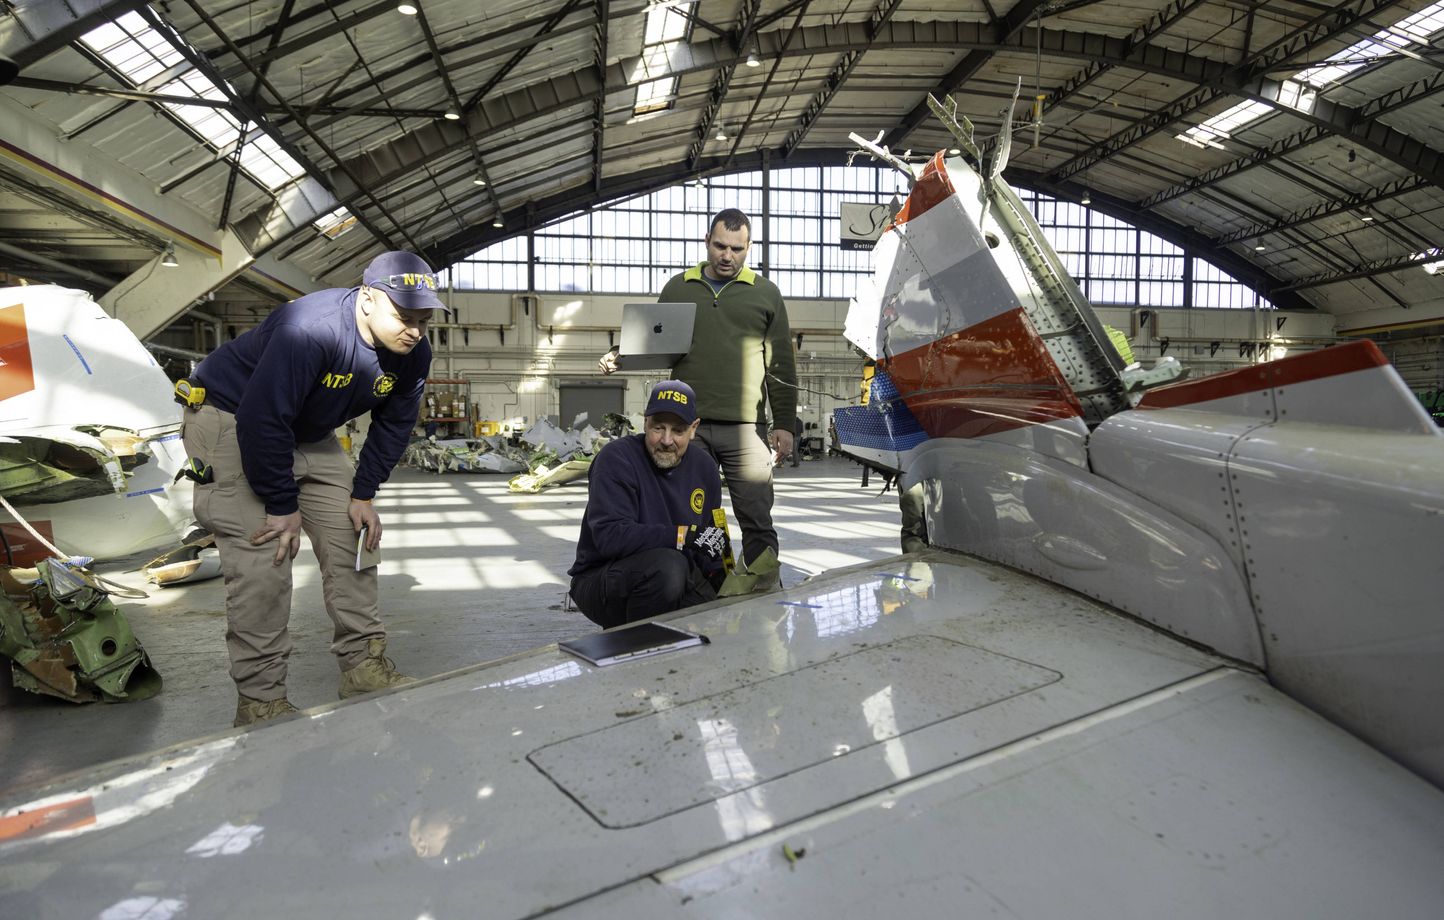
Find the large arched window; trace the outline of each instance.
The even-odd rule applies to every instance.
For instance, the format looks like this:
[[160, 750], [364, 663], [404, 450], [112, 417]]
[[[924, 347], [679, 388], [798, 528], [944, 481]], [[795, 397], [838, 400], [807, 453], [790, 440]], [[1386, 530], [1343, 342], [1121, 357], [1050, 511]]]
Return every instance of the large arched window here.
[[[791, 298], [849, 299], [870, 269], [870, 253], [841, 248], [839, 215], [842, 202], [890, 203], [907, 195], [906, 180], [896, 170], [871, 166], [811, 166], [771, 170], [764, 184], [762, 172], [741, 172], [696, 181], [601, 205], [550, 223], [531, 233], [494, 244], [447, 269], [446, 277], [455, 288], [518, 291], [655, 294], [672, 274], [701, 260], [708, 218], [725, 207], [737, 207], [752, 216], [754, 244], [748, 260]], [[1216, 267], [1157, 236], [1091, 208], [1020, 188], [1019, 194], [1086, 295], [1096, 304], [1159, 307], [1271, 308], [1269, 302]]]

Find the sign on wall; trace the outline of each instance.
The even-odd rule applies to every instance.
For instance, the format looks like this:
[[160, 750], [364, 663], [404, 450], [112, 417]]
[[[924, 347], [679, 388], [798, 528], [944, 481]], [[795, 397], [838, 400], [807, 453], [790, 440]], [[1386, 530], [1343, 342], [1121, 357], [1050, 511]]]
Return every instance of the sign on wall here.
[[896, 199], [891, 203], [858, 203], [844, 202], [840, 204], [840, 245], [843, 250], [871, 251], [887, 225], [890, 223], [900, 204]]

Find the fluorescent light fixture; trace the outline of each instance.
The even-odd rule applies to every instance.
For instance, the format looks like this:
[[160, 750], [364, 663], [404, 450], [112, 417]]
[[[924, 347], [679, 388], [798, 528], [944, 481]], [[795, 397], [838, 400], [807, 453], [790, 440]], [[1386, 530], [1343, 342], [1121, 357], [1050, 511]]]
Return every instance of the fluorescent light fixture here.
[[459, 120], [461, 117], [460, 113], [453, 107], [448, 107], [444, 114], [444, 118], [447, 120], [454, 121]]
[[173, 268], [178, 267], [179, 263], [176, 258], [173, 242], [168, 242], [162, 259], [160, 263], [161, 267]]
[[396, 8], [398, 13], [409, 16], [415, 16], [418, 12], [418, 8], [414, 3], [400, 2]]

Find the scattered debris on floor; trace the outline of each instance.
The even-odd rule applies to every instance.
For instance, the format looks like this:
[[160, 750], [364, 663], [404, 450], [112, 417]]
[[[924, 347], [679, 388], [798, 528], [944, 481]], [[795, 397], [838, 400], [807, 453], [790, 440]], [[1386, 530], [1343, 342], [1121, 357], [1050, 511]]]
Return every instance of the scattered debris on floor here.
[[526, 452], [509, 444], [500, 434], [472, 439], [441, 439], [429, 438], [412, 442], [403, 454], [402, 463], [435, 473], [460, 472], [493, 472], [512, 473], [526, 470]]
[[535, 493], [549, 487], [584, 478], [597, 451], [610, 440], [632, 433], [635, 426], [624, 416], [608, 412], [600, 429], [588, 424], [586, 414], [578, 415], [571, 428], [563, 430], [546, 420], [539, 421], [514, 438], [496, 435], [465, 439], [438, 440], [431, 438], [413, 441], [403, 456], [403, 463], [432, 472], [497, 472], [518, 474], [509, 483], [509, 491]]
[[82, 566], [57, 559], [45, 559], [30, 569], [0, 567], [0, 654], [11, 659], [13, 684], [21, 689], [74, 702], [122, 702], [150, 698], [161, 692], [162, 682], [125, 618], [110, 600], [110, 595], [135, 596], [144, 594], [100, 578]]
[[213, 535], [201, 531], [188, 537], [182, 545], [165, 553], [146, 563], [140, 570], [148, 581], [159, 586], [169, 586], [202, 581], [217, 577], [221, 574], [220, 556]]

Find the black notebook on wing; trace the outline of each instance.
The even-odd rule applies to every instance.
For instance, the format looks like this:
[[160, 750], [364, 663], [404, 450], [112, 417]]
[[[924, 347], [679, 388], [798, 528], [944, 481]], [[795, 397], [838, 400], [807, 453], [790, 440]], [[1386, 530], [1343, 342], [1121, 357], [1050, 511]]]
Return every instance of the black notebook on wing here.
[[705, 636], [650, 621], [623, 628], [558, 642], [560, 648], [595, 665], [604, 666], [631, 659], [650, 656], [688, 647], [709, 644], [710, 640]]

